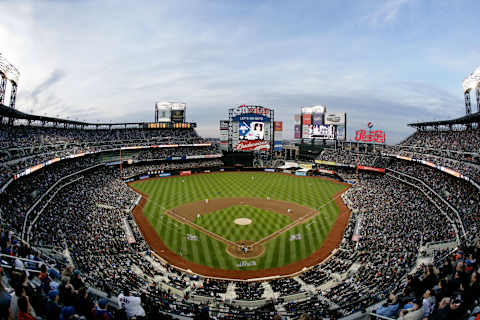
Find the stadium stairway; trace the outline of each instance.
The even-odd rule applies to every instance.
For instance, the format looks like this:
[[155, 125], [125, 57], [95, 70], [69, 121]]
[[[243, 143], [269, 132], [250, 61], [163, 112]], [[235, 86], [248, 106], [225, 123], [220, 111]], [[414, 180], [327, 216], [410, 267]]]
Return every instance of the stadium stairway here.
[[229, 299], [231, 301], [235, 300], [237, 297], [236, 293], [235, 292], [235, 284], [234, 282], [230, 282], [227, 287], [226, 294], [225, 292], [224, 298], [225, 300]]
[[300, 290], [300, 291], [304, 291], [313, 293], [317, 291], [316, 290], [314, 286], [312, 285], [307, 284], [301, 279], [297, 276], [293, 278], [296, 281], [301, 285]]
[[273, 299], [278, 297], [278, 292], [276, 295], [273, 290], [269, 283], [265, 282], [263, 282], [262, 285], [264, 288], [264, 294], [263, 292], [262, 298], [267, 299]]

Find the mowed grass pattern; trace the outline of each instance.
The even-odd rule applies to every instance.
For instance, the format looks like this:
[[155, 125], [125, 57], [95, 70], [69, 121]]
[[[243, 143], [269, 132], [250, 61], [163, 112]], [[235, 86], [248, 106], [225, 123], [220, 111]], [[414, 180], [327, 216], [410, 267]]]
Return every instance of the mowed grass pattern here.
[[[195, 219], [195, 223], [214, 233], [219, 235], [228, 240], [233, 241], [246, 240], [257, 241], [262, 239], [294, 221], [292, 219], [284, 215], [246, 205], [239, 205], [212, 212]], [[238, 218], [247, 218], [253, 221], [248, 225], [238, 225], [233, 222]]]
[[[182, 177], [170, 177], [138, 182], [134, 184], [135, 188], [149, 195], [149, 200], [144, 208], [144, 213], [169, 249], [177, 253], [181, 251], [184, 258], [193, 262], [216, 268], [238, 270], [258, 270], [279, 267], [307, 257], [320, 247], [338, 215], [338, 208], [332, 200], [334, 193], [344, 190], [344, 186], [323, 179], [298, 177], [287, 175], [264, 173], [212, 173]], [[319, 210], [320, 214], [305, 223], [294, 228], [265, 244], [266, 251], [262, 256], [252, 260], [256, 260], [256, 266], [246, 267], [237, 267], [240, 260], [232, 257], [226, 253], [225, 245], [188, 226], [178, 222], [164, 215], [164, 211], [185, 203], [207, 199], [230, 197], [270, 198], [302, 204]], [[290, 235], [301, 234], [302, 240], [290, 241]], [[199, 241], [187, 241], [187, 234], [196, 235]]]

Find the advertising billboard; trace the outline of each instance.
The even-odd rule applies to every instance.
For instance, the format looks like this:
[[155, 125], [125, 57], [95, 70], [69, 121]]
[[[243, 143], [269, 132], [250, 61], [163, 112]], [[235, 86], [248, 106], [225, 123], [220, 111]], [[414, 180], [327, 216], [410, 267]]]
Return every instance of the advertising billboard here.
[[219, 123], [220, 130], [228, 130], [229, 128], [229, 121], [227, 120], [220, 120], [220, 125]]
[[319, 168], [318, 167], [317, 172], [320, 173], [332, 175], [333, 175], [336, 173], [332, 170], [330, 170]]
[[283, 131], [283, 122], [281, 121], [274, 121], [274, 131], [276, 132], [281, 131], [279, 132]]
[[312, 123], [312, 115], [310, 114], [304, 114], [302, 115], [303, 121], [303, 125], [311, 125]]
[[342, 112], [338, 113], [326, 113], [325, 116], [325, 124], [330, 125], [345, 125], [346, 119], [346, 113]]
[[324, 123], [324, 115], [326, 110], [326, 106], [320, 105], [316, 106], [314, 106], [310, 108], [312, 115], [312, 124], [315, 125], [323, 125]]
[[386, 135], [384, 131], [380, 130], [367, 130], [361, 129], [356, 131], [355, 140], [355, 141], [360, 142], [368, 142], [385, 143]]
[[270, 142], [268, 141], [253, 141], [243, 140], [234, 145], [233, 149], [236, 151], [266, 151], [270, 150]]
[[243, 105], [229, 110], [230, 116], [229, 134], [231, 138], [231, 145], [234, 151], [267, 151], [273, 148], [274, 130], [275, 122], [272, 122], [273, 112], [271, 109], [258, 106], [249, 106]]
[[310, 125], [303, 125], [302, 127], [302, 131], [301, 138], [305, 139], [309, 139], [312, 138], [312, 126]]
[[326, 106], [324, 105], [315, 105], [317, 106], [313, 106], [309, 109], [311, 109], [311, 112], [315, 114], [315, 113], [319, 114], [318, 113], [322, 114], [326, 112]]
[[346, 140], [346, 127], [343, 125], [338, 125], [337, 128], [337, 132], [336, 139], [339, 140]]
[[324, 123], [324, 114], [322, 113], [313, 113], [312, 116], [312, 123], [315, 125], [323, 125]]
[[316, 138], [328, 140], [333, 139], [331, 140], [335, 139], [336, 127], [332, 125], [312, 125], [311, 128], [311, 137]]
[[230, 109], [234, 116], [246, 114], [255, 114], [267, 116], [270, 116], [272, 110], [271, 109], [260, 106], [242, 105], [241, 106], [234, 108]]
[[295, 124], [294, 129], [294, 139], [301, 139], [301, 125], [299, 124]]
[[179, 110], [181, 109], [173, 110], [172, 108], [171, 113], [171, 121], [175, 123], [181, 123], [185, 122], [185, 110]]
[[363, 170], [376, 172], [385, 173], [385, 169], [383, 168], [377, 168], [373, 167], [365, 166], [358, 165], [357, 167], [359, 170]]
[[275, 141], [274, 144], [274, 151], [282, 151], [283, 149], [283, 142], [281, 141]]
[[299, 114], [295, 114], [294, 119], [294, 123], [297, 124], [301, 124], [301, 115]]

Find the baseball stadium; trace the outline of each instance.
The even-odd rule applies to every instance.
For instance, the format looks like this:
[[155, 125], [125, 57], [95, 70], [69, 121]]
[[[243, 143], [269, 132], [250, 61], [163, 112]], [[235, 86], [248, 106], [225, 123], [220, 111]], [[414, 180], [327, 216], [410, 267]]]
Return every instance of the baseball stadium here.
[[[405, 118], [394, 111], [378, 113], [375, 121], [358, 121], [363, 110], [346, 107], [346, 100], [266, 103], [259, 97], [257, 104], [244, 104], [233, 99], [220, 109], [196, 107], [195, 103], [169, 98], [176, 95], [176, 90], [160, 80], [163, 91], [170, 89], [175, 91], [172, 96], [150, 97], [150, 106], [135, 103], [135, 115], [114, 118], [113, 95], [98, 93], [113, 113], [107, 120], [80, 120], [74, 116], [77, 109], [56, 115], [36, 112], [43, 92], [69, 76], [58, 71], [32, 91], [36, 71], [11, 62], [18, 59], [5, 42], [0, 55], [0, 247], [1, 251], [0, 319], [343, 319], [342, 320], [442, 319], [480, 320], [480, 68], [466, 71], [461, 79], [448, 79], [457, 84], [462, 106], [449, 106], [460, 110], [460, 116], [421, 120], [417, 117], [401, 124], [409, 132], [391, 143], [389, 124]], [[137, 85], [144, 90], [158, 79], [139, 77]], [[122, 85], [114, 89], [124, 100], [129, 94]], [[136, 63], [124, 64], [126, 74]], [[185, 56], [182, 61], [188, 67], [192, 62]], [[213, 82], [222, 93], [223, 83]], [[387, 17], [393, 21], [399, 10]]]

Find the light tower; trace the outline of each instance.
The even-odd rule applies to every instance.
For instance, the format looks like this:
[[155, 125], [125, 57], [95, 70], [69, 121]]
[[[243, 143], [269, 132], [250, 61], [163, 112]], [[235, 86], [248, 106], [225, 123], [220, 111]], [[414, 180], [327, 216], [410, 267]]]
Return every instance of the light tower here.
[[0, 104], [4, 104], [7, 93], [7, 84], [9, 80], [11, 84], [10, 100], [9, 105], [11, 108], [15, 108], [17, 89], [20, 74], [18, 70], [6, 59], [0, 54]]
[[476, 97], [476, 112], [480, 112], [480, 66], [475, 71], [471, 73], [468, 77], [463, 80], [462, 85], [464, 90], [465, 108], [467, 115], [472, 113], [471, 98], [471, 91]]

